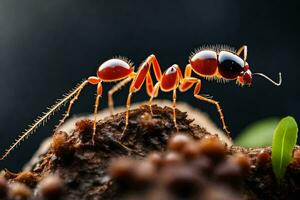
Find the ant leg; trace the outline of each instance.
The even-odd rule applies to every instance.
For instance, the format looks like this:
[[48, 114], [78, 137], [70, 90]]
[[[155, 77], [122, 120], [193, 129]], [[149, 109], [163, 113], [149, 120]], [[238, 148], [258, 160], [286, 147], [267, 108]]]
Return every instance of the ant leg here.
[[92, 142], [94, 146], [95, 142], [95, 136], [96, 132], [97, 118], [96, 118], [98, 110], [99, 100], [99, 98], [102, 96], [98, 95], [96, 97], [95, 103], [94, 114], [93, 129]]
[[162, 73], [158, 62], [155, 56], [156, 55], [151, 54], [153, 55], [148, 56], [146, 60], [141, 64], [134, 78], [130, 87], [129, 92], [127, 99], [126, 112], [126, 118], [125, 127], [121, 136], [121, 140], [124, 135], [126, 131], [128, 125], [129, 117], [129, 113], [131, 101], [132, 94], [136, 92], [140, 89], [148, 75], [148, 79], [146, 83], [147, 84], [147, 91], [149, 96], [150, 91], [153, 86], [152, 80], [149, 71], [152, 64], [152, 68], [153, 66], [155, 76], [157, 80], [160, 80], [162, 76]]
[[248, 46], [244, 45], [237, 51], [236, 55], [237, 54], [239, 57], [240, 55], [243, 51], [243, 59], [245, 63], [247, 59], [247, 52], [248, 54], [247, 47]]
[[185, 92], [186, 91], [192, 87], [194, 83], [197, 83], [194, 90], [194, 95], [197, 99], [211, 103], [215, 105], [216, 106], [219, 113], [220, 118], [222, 123], [223, 128], [225, 131], [228, 137], [229, 137], [230, 132], [229, 132], [225, 123], [224, 115], [223, 115], [221, 107], [220, 108], [219, 102], [216, 101], [211, 99], [212, 98], [201, 96], [203, 95], [198, 95], [201, 89], [201, 80], [196, 78], [192, 78], [193, 77], [189, 78], [184, 78], [181, 83], [179, 87], [179, 89], [181, 92]]
[[154, 87], [151, 95], [149, 101], [148, 106], [149, 104], [150, 111], [153, 116], [152, 107], [152, 102], [153, 98], [158, 96], [159, 86], [160, 88], [160, 82], [157, 82]]
[[151, 96], [154, 88], [153, 87], [153, 81], [151, 76], [149, 72], [148, 72], [146, 76], [146, 90], [148, 95]]
[[199, 79], [191, 77], [186, 78], [182, 79], [180, 84], [179, 86], [179, 90], [182, 92], [184, 92], [190, 89], [195, 83], [199, 82]]
[[203, 96], [196, 94], [194, 94], [195, 97], [200, 100], [205, 101], [209, 103], [211, 103], [215, 105], [217, 109], [217, 110], [219, 113], [220, 118], [222, 122], [223, 128], [229, 138], [230, 138], [230, 133], [225, 123], [224, 116], [222, 112], [222, 110], [219, 104], [220, 103], [216, 101], [209, 98], [207, 98]]
[[140, 66], [132, 83], [132, 87], [134, 88], [134, 91], [138, 91], [140, 89], [144, 82], [146, 77], [147, 77], [147, 81], [146, 84], [150, 84], [147, 87], [147, 91], [149, 96], [151, 96], [151, 92], [148, 91], [151, 90], [152, 80], [151, 76], [149, 73], [150, 67], [153, 66], [155, 76], [158, 82], [161, 79], [162, 75], [162, 73], [160, 67], [156, 58], [154, 55], [150, 55]]
[[[150, 92], [151, 88], [151, 85], [153, 88], [153, 85], [151, 77], [148, 74], [149, 69], [149, 65], [148, 64], [144, 62], [139, 69], [139, 70], [136, 74], [130, 86], [129, 93], [127, 99], [126, 105], [125, 122], [125, 126], [120, 138], [121, 140], [123, 137], [127, 129], [129, 121], [129, 113], [131, 102], [131, 98], [133, 93], [137, 92], [141, 87], [146, 77], [147, 76], [148, 76], [147, 83], [146, 81], [147, 87], [147, 92]], [[151, 79], [151, 84], [150, 86], [149, 81]]]
[[153, 67], [155, 76], [158, 82], [159, 81], [160, 81], [162, 76], [162, 72], [161, 71], [160, 66], [155, 56], [156, 55], [151, 54], [153, 55], [148, 56], [146, 60], [141, 64], [135, 76], [129, 91], [133, 93], [138, 91], [141, 87], [146, 78], [146, 85], [147, 93], [150, 97], [152, 96], [153, 86], [153, 82], [151, 76], [151, 74], [149, 73], [151, 65]]
[[132, 92], [129, 92], [127, 99], [126, 107], [125, 122], [125, 126], [121, 136], [120, 139], [122, 139], [125, 134], [125, 132], [126, 132], [129, 121], [129, 113], [131, 102]]
[[109, 90], [108, 95], [108, 103], [110, 111], [110, 114], [113, 115], [114, 102], [113, 99], [112, 95], [117, 91], [120, 89], [130, 81], [132, 80], [132, 77], [128, 77], [117, 84], [111, 89]]
[[177, 88], [173, 89], [173, 106], [172, 104], [173, 112], [173, 119], [174, 125], [178, 133], [179, 130], [178, 127], [176, 120], [176, 89]]
[[192, 69], [191, 65], [189, 64], [187, 65], [186, 66], [185, 71], [184, 76], [185, 74], [185, 78], [190, 78], [191, 77]]
[[155, 76], [157, 80], [160, 80], [162, 76], [162, 74], [160, 66], [157, 59], [155, 55], [151, 54], [153, 55], [150, 55], [146, 61], [147, 63], [147, 60], [150, 64], [151, 62], [154, 70], [154, 72]]
[[60, 123], [55, 127], [55, 131], [59, 130], [58, 129], [64, 122], [69, 115], [73, 105], [78, 98], [82, 90], [86, 85], [87, 84], [89, 83], [87, 82], [86, 82], [80, 86], [76, 94], [70, 102], [68, 108], [63, 117], [60, 121]]
[[93, 129], [92, 142], [94, 146], [95, 142], [95, 137], [96, 131], [97, 121], [97, 117], [99, 102], [100, 97], [102, 96], [102, 92], [103, 88], [102, 89], [102, 84], [103, 83], [99, 82], [97, 88], [97, 94], [95, 102], [94, 115]]
[[184, 77], [183, 79], [181, 73], [180, 69], [178, 69], [178, 73], [180, 78], [180, 82], [179, 89], [181, 92], [184, 92], [191, 88], [194, 84], [198, 82], [199, 79], [191, 77], [192, 69], [191, 65], [189, 64], [187, 64], [185, 70]]

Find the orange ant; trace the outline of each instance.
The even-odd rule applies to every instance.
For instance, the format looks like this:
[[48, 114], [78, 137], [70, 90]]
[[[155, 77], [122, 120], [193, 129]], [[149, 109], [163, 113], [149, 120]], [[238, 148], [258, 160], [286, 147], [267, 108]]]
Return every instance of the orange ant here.
[[[53, 113], [58, 110], [70, 100], [67, 110], [60, 122], [56, 127], [55, 131], [61, 126], [69, 115], [74, 103], [78, 98], [84, 87], [88, 84], [97, 85], [97, 93], [95, 103], [92, 140], [93, 144], [96, 131], [97, 116], [99, 101], [103, 91], [102, 82], [108, 82], [121, 81], [108, 92], [108, 98], [111, 116], [113, 112], [113, 100], [112, 95], [128, 82], [132, 81], [129, 90], [126, 106], [126, 117], [125, 126], [121, 138], [123, 137], [128, 125], [131, 100], [132, 94], [139, 91], [145, 81], [147, 94], [150, 96], [149, 105], [152, 114], [151, 106], [153, 98], [158, 96], [159, 89], [165, 92], [173, 91], [173, 120], [175, 128], [178, 130], [176, 119], [176, 92], [178, 87], [181, 92], [189, 90], [195, 83], [194, 93], [194, 97], [198, 99], [215, 105], [219, 114], [223, 127], [228, 136], [230, 133], [227, 128], [221, 108], [218, 102], [209, 97], [199, 94], [201, 89], [201, 79], [190, 76], [194, 72], [200, 76], [209, 79], [214, 79], [224, 81], [236, 80], [237, 85], [252, 85], [252, 75], [258, 75], [264, 77], [275, 85], [280, 87], [282, 80], [280, 72], [278, 84], [262, 73], [251, 73], [248, 63], [246, 62], [247, 56], [247, 46], [244, 45], [237, 51], [227, 47], [219, 46], [206, 47], [196, 51], [190, 57], [183, 76], [179, 66], [175, 63], [162, 74], [160, 66], [154, 54], [150, 55], [140, 66], [137, 72], [134, 72], [134, 67], [129, 61], [123, 58], [115, 58], [108, 60], [100, 65], [97, 72], [97, 76], [92, 76], [82, 82], [70, 92], [61, 99], [39, 118], [25, 131], [5, 153], [0, 159], [2, 160], [21, 142], [33, 133], [40, 125], [45, 123], [48, 118], [50, 118]], [[157, 82], [154, 86], [150, 72], [152, 65]]]

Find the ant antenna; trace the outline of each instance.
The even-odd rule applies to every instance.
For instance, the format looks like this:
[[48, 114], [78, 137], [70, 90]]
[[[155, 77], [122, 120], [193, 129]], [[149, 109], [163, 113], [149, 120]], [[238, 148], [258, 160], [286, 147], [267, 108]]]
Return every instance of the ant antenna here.
[[10, 146], [0, 158], [0, 161], [7, 157], [13, 149], [15, 149], [20, 143], [26, 139], [32, 134], [33, 134], [40, 125], [44, 125], [45, 122], [57, 111], [63, 106], [79, 91], [89, 82], [86, 80], [85, 80], [79, 84], [72, 90], [67, 94], [63, 96], [63, 98], [58, 100], [52, 107], [48, 108], [48, 111], [43, 113], [43, 115], [37, 118], [31, 126], [27, 129], [15, 140], [14, 144]]
[[273, 80], [264, 74], [262, 73], [253, 73], [253, 75], [258, 75], [263, 77], [272, 83], [277, 86], [280, 86], [282, 82], [282, 79], [281, 72], [279, 72], [279, 79], [278, 83]]

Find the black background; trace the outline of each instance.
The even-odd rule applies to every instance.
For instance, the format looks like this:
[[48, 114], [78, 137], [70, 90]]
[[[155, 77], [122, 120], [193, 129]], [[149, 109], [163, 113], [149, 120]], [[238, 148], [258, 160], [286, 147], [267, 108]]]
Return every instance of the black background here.
[[[272, 0], [268, 1], [199, 0], [183, 1], [149, 1], [57, 0], [46, 1], [34, 0], [0, 0], [0, 112], [0, 149], [2, 153], [29, 123], [58, 98], [84, 78], [95, 74], [98, 65], [107, 59], [117, 55], [127, 56], [137, 65], [150, 54], [156, 54], [163, 71], [175, 62], [183, 69], [192, 50], [206, 44], [227, 44], [237, 48], [244, 44], [248, 45], [248, 61], [253, 72], [262, 72], [277, 80], [279, 70], [283, 75], [283, 86], [275, 87], [260, 77], [255, 78], [251, 88], [235, 86], [234, 82], [226, 84], [203, 81], [202, 92], [211, 95], [221, 102], [226, 121], [235, 137], [247, 124], [266, 117], [291, 115], [299, 119], [299, 58], [299, 4], [289, 1]], [[41, 128], [6, 159], [0, 163], [0, 167], [17, 170], [27, 161], [43, 139], [48, 136], [61, 115], [59, 112], [45, 127]], [[95, 87], [88, 86], [73, 110], [73, 114], [93, 111]], [[184, 101], [207, 112], [220, 125], [219, 118], [214, 106], [196, 100], [192, 95], [192, 90], [183, 94], [178, 94], [178, 101]], [[125, 105], [128, 88], [123, 88], [115, 97], [117, 105]], [[144, 89], [132, 97], [134, 102], [148, 100]], [[101, 103], [101, 108], [107, 107], [107, 92], [111, 84], [106, 84], [104, 88], [105, 94]], [[170, 99], [172, 94], [160, 93], [159, 98]]]

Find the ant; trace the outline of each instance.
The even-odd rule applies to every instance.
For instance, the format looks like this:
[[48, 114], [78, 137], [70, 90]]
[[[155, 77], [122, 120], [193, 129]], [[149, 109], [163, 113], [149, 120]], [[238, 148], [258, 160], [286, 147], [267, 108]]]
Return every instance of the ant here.
[[[157, 97], [160, 88], [163, 92], [168, 92], [173, 91], [173, 120], [175, 128], [178, 130], [176, 119], [176, 104], [177, 88], [181, 93], [189, 90], [195, 83], [194, 92], [194, 97], [198, 99], [215, 105], [219, 114], [224, 130], [229, 137], [229, 131], [226, 126], [223, 113], [219, 102], [214, 100], [210, 97], [199, 94], [201, 89], [201, 80], [191, 76], [193, 71], [201, 77], [224, 82], [232, 80], [236, 80], [237, 84], [242, 86], [246, 85], [251, 86], [252, 82], [252, 76], [257, 75], [262, 76], [275, 85], [280, 87], [282, 80], [280, 72], [279, 75], [279, 83], [275, 82], [267, 76], [261, 73], [252, 73], [247, 62], [247, 46], [245, 45], [236, 51], [234, 49], [224, 46], [218, 46], [204, 47], [198, 50], [190, 56], [188, 65], [187, 64], [183, 75], [178, 65], [174, 64], [163, 73], [156, 57], [152, 54], [141, 64], [137, 72], [134, 72], [133, 64], [128, 60], [124, 58], [114, 58], [106, 61], [100, 65], [97, 72], [97, 76], [91, 76], [82, 82], [61, 99], [60, 99], [40, 117], [26, 130], [21, 135], [9, 149], [5, 153], [0, 159], [1, 160], [8, 156], [11, 151], [20, 143], [34, 132], [40, 125], [45, 123], [53, 114], [69, 101], [69, 105], [59, 124], [56, 126], [55, 131], [61, 126], [69, 115], [74, 103], [78, 98], [84, 87], [88, 84], [97, 85], [97, 93], [95, 101], [94, 113], [93, 130], [92, 140], [93, 144], [96, 131], [97, 116], [100, 97], [102, 96], [103, 90], [102, 83], [120, 81], [108, 93], [108, 102], [111, 115], [113, 114], [113, 94], [126, 84], [132, 81], [129, 90], [126, 106], [126, 117], [125, 126], [121, 138], [123, 137], [127, 128], [129, 119], [129, 113], [132, 94], [140, 90], [146, 80], [146, 93], [150, 96], [149, 103], [151, 114], [153, 109], [151, 107], [153, 98]], [[152, 66], [157, 83], [153, 86], [153, 81], [150, 72]]]

